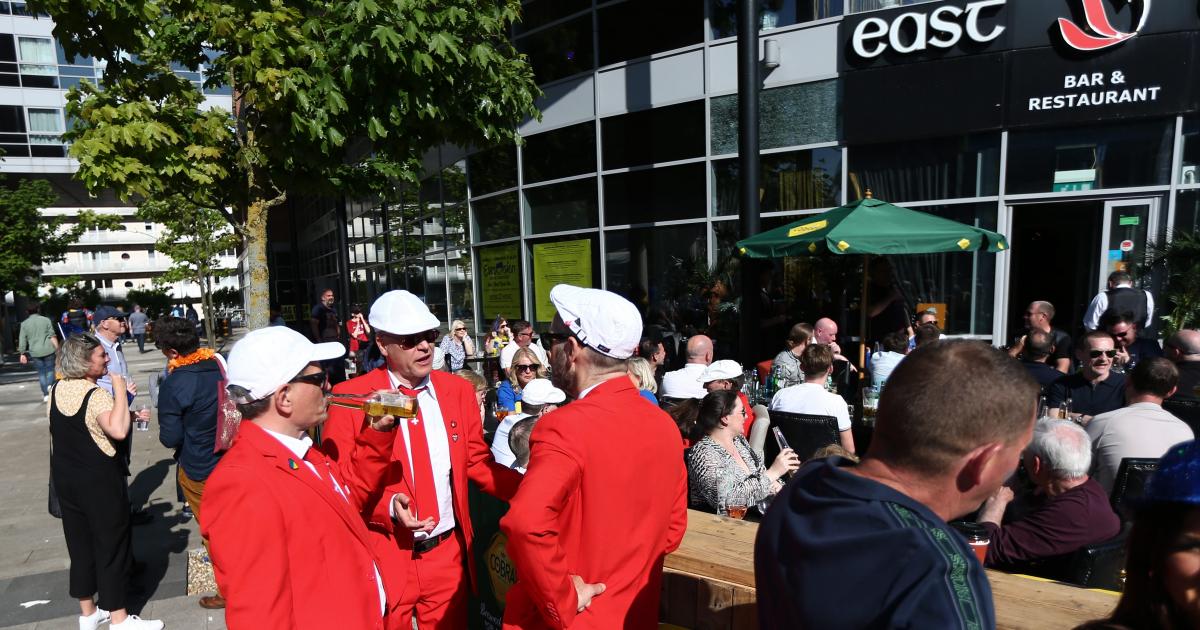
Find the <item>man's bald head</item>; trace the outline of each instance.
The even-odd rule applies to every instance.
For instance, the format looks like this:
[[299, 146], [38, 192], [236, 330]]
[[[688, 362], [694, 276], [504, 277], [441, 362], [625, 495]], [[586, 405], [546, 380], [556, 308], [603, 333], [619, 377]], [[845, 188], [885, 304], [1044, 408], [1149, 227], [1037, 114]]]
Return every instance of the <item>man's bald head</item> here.
[[814, 326], [814, 339], [818, 343], [827, 345], [835, 340], [838, 332], [838, 324], [829, 318], [822, 318], [817, 320]]
[[696, 335], [689, 338], [686, 345], [687, 359], [687, 363], [696, 363], [706, 365], [712, 364], [713, 344], [711, 339], [704, 335]]
[[1168, 339], [1165, 344], [1173, 361], [1191, 361], [1200, 360], [1200, 331], [1188, 329], [1184, 329], [1177, 332]]

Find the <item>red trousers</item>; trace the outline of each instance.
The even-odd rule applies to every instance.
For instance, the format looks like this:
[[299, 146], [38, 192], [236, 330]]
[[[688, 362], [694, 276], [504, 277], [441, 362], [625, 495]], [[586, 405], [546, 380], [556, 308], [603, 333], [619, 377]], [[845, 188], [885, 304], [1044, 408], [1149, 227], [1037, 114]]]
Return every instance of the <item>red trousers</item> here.
[[400, 603], [388, 616], [386, 623], [387, 630], [412, 630], [414, 614], [420, 630], [460, 630], [466, 627], [466, 613], [468, 588], [463, 545], [460, 534], [456, 533], [430, 551], [415, 558]]

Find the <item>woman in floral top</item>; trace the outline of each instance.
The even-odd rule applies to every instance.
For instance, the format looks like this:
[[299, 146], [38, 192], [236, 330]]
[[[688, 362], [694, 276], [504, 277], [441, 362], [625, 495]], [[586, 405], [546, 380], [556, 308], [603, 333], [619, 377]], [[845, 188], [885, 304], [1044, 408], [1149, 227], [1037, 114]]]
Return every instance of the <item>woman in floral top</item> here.
[[764, 465], [762, 455], [750, 447], [742, 432], [748, 414], [734, 390], [720, 390], [709, 393], [701, 402], [693, 432], [694, 442], [687, 455], [689, 478], [690, 505], [704, 504], [723, 513], [724, 506], [733, 503], [750, 506], [778, 492], [781, 487], [779, 480], [783, 475], [798, 468], [800, 464], [798, 456], [790, 449], [783, 450], [769, 468]]

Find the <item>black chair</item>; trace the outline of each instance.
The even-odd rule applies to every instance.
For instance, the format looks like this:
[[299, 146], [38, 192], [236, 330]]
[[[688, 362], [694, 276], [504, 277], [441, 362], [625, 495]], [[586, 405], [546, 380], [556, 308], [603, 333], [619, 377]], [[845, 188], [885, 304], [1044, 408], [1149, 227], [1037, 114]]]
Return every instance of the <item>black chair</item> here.
[[[769, 412], [770, 426], [780, 428], [788, 444], [802, 460], [810, 459], [815, 451], [831, 444], [840, 444], [840, 440], [836, 417], [791, 413], [773, 410]], [[769, 465], [779, 453], [779, 446], [773, 436], [768, 436], [764, 445], [764, 461]]]
[[1123, 458], [1120, 463], [1110, 496], [1110, 502], [1114, 510], [1120, 517], [1123, 523], [1129, 522], [1132, 518], [1136, 502], [1143, 496], [1147, 482], [1152, 474], [1156, 471], [1159, 459], [1155, 458]]
[[1197, 435], [1200, 435], [1200, 400], [1188, 398], [1179, 398], [1179, 396], [1163, 400], [1162, 408], [1186, 423]]
[[1061, 574], [1049, 577], [1088, 588], [1098, 588], [1119, 591], [1123, 590], [1124, 582], [1122, 575], [1124, 569], [1128, 527], [1123, 527], [1122, 531], [1112, 539], [1081, 548], [1068, 556]]

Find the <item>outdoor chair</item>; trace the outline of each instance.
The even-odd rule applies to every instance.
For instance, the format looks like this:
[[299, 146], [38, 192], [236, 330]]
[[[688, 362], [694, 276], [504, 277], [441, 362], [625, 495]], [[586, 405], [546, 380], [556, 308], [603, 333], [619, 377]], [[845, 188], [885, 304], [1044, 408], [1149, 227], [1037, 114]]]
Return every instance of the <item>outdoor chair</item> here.
[[1189, 399], [1170, 398], [1163, 401], [1162, 408], [1184, 422], [1198, 435], [1200, 435], [1200, 401]]
[[765, 444], [770, 427], [770, 423], [769, 412], [764, 405], [754, 405], [751, 411], [755, 418], [755, 422], [751, 427], [750, 433], [747, 439], [751, 447], [760, 452], [764, 451]]
[[1064, 574], [1056, 576], [1058, 580], [1089, 588], [1098, 588], [1116, 591], [1123, 590], [1124, 581], [1121, 574], [1124, 568], [1126, 544], [1128, 535], [1128, 527], [1123, 527], [1122, 531], [1109, 540], [1084, 547], [1069, 555]]
[[1143, 496], [1146, 484], [1158, 465], [1158, 458], [1122, 458], [1110, 496], [1111, 505], [1123, 523], [1131, 521], [1136, 502]]
[[[773, 410], [769, 412], [770, 428], [779, 427], [789, 445], [803, 461], [811, 458], [814, 452], [827, 445], [840, 443], [836, 417], [791, 413]], [[765, 439], [764, 450], [764, 461], [769, 465], [779, 453], [779, 446], [773, 436], [769, 436]]]

